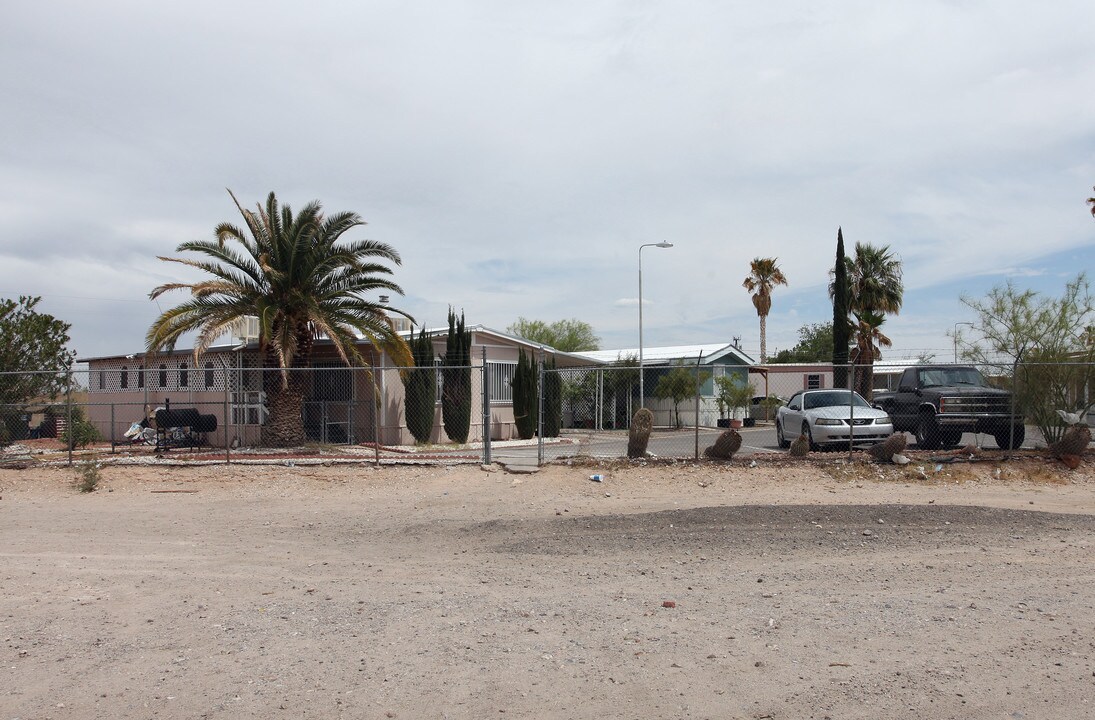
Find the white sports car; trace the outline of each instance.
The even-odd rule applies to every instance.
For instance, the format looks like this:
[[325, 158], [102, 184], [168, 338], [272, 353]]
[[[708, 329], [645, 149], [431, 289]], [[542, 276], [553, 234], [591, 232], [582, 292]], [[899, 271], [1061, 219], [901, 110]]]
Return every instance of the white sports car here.
[[872, 444], [884, 440], [894, 432], [892, 420], [886, 412], [873, 407], [858, 394], [842, 389], [804, 390], [793, 395], [787, 403], [778, 409], [776, 423], [777, 442], [781, 448], [787, 448], [801, 432], [807, 436], [812, 451], [826, 445], [842, 444], [847, 447], [850, 432], [853, 438], [853, 444]]

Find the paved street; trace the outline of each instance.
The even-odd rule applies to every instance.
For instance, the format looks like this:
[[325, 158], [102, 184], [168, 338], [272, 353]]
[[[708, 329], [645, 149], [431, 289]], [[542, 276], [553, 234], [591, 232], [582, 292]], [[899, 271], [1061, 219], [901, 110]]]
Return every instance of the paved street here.
[[[627, 435], [625, 431], [584, 431], [564, 430], [562, 443], [544, 443], [544, 458], [548, 461], [577, 456], [617, 458], [626, 456]], [[697, 438], [694, 428], [678, 430], [656, 430], [652, 435], [648, 449], [653, 456], [691, 458], [696, 456]], [[753, 455], [787, 452], [778, 448], [774, 425], [763, 425], [757, 427], [739, 429], [744, 442], [737, 456], [744, 457]], [[492, 447], [492, 459], [499, 462], [508, 459], [535, 459], [539, 448], [533, 444], [528, 446]], [[723, 429], [701, 428], [698, 434], [698, 448], [700, 454], [715, 441]], [[974, 444], [989, 449], [998, 447], [990, 435], [967, 433], [962, 437], [962, 444]], [[1033, 443], [1041, 439], [1035, 428], [1028, 427], [1025, 447], [1033, 447]], [[915, 448], [914, 438], [909, 434], [909, 446]]]

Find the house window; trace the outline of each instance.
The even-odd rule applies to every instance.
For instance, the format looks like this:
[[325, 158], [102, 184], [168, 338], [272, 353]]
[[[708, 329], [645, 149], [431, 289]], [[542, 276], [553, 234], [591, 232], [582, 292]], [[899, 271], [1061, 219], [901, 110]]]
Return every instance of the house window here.
[[805, 389], [819, 389], [823, 388], [823, 376], [820, 374], [806, 374], [804, 378], [804, 385]]
[[265, 405], [266, 400], [265, 393], [258, 391], [242, 391], [231, 394], [233, 404], [231, 409], [233, 424], [238, 425], [263, 425], [267, 411]]
[[160, 388], [166, 388], [168, 384], [168, 373], [166, 365], [161, 365], [159, 369], [159, 374], [158, 379]]
[[102, 391], [106, 389], [106, 371], [100, 371], [98, 375], [99, 375], [99, 390]]
[[204, 368], [204, 384], [206, 388], [212, 388], [215, 384], [215, 375], [213, 361], [206, 361]]
[[184, 388], [188, 387], [189, 382], [188, 365], [187, 363], [182, 363], [179, 367], [179, 387]]
[[143, 364], [136, 369], [137, 375], [138, 385], [138, 389], [141, 389], [145, 387], [145, 376]]
[[120, 389], [128, 389], [128, 371], [127, 366], [122, 366], [120, 373], [120, 381], [119, 383]]
[[488, 378], [491, 402], [506, 402], [511, 403], [513, 399], [513, 390], [512, 385], [517, 363], [513, 362], [496, 362], [488, 361]]

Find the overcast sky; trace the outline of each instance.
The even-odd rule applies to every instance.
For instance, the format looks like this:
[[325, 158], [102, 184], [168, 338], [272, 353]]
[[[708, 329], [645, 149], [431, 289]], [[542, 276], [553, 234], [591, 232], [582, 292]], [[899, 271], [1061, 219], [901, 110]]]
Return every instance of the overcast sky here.
[[356, 235], [394, 244], [404, 259], [395, 276], [406, 292], [392, 302], [429, 326], [443, 325], [449, 304], [465, 310], [468, 322], [502, 330], [518, 316], [548, 321], [574, 317], [591, 323], [607, 349], [638, 345], [638, 248], [642, 243], [673, 242], [675, 248], [643, 250], [644, 341], [647, 346], [728, 342], [740, 336], [746, 353], [759, 355], [759, 323], [742, 281], [756, 256], [777, 257], [791, 285], [776, 290], [768, 323], [768, 352], [794, 345], [800, 325], [832, 319], [826, 288], [840, 225], [850, 252], [856, 241], [889, 246], [904, 261], [905, 307], [884, 328], [896, 345], [885, 357], [950, 356], [953, 323], [973, 319], [959, 295], [979, 296], [1005, 279], [1056, 294], [1076, 272], [1095, 266], [1095, 224], [1084, 203], [1095, 183], [1095, 16], [1089, 0], [906, 2], [442, 2], [39, 2], [6, 2], [0, 32], [3, 131], [0, 145], [0, 296], [41, 295], [42, 309], [72, 324], [72, 345], [82, 357], [135, 352], [156, 315], [185, 296], [146, 297], [162, 282], [195, 279], [181, 266], [156, 260], [184, 241], [210, 237], [217, 222], [240, 219], [225, 188], [253, 207], [272, 190], [295, 208], [317, 198], [328, 211], [358, 211], [370, 224]]

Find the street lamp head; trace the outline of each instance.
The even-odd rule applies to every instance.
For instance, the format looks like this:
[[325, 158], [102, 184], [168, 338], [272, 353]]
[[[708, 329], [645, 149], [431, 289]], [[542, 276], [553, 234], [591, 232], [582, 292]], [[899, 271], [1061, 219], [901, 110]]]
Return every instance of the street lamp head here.
[[661, 248], [670, 248], [674, 246], [673, 243], [666, 242], [662, 242], [656, 243], [655, 246]]

